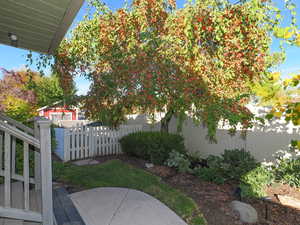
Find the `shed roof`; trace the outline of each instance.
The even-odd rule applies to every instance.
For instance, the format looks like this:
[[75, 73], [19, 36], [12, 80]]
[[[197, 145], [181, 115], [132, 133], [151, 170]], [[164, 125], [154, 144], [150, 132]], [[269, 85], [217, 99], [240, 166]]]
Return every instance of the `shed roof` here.
[[13, 34], [17, 36], [18, 39], [16, 48], [17, 47], [42, 53], [51, 54], [56, 49], [63, 38], [82, 5], [84, 0], [0, 0], [0, 43], [15, 46], [9, 37], [9, 34]]

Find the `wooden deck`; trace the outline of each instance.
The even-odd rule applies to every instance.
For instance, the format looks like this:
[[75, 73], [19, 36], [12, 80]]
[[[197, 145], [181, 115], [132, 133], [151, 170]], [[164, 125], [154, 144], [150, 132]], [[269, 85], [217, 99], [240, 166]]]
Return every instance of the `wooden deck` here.
[[[85, 225], [82, 219], [70, 198], [69, 199], [68, 192], [63, 188], [57, 188], [53, 190], [53, 199], [54, 213], [56, 220], [56, 225]], [[12, 190], [11, 191], [12, 195], [11, 196], [12, 208], [20, 210], [24, 210], [24, 197], [23, 182], [13, 182], [11, 185]], [[41, 213], [41, 191], [31, 190], [30, 193], [30, 210], [33, 214], [35, 212], [37, 213]], [[0, 225], [41, 225], [41, 223], [31, 222], [22, 220], [12, 219], [5, 218], [1, 217], [1, 208], [0, 209]], [[0, 206], [4, 210], [4, 185], [0, 185]]]

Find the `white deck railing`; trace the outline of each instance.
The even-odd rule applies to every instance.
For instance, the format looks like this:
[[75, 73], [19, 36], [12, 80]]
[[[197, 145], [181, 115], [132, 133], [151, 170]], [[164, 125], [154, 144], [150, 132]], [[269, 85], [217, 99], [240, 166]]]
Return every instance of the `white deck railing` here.
[[[53, 225], [53, 213], [52, 190], [51, 148], [50, 121], [39, 118], [35, 119], [34, 129], [32, 129], [0, 113], [0, 176], [4, 178], [4, 202], [3, 206], [0, 206], [0, 217], [2, 217], [30, 221], [42, 223], [44, 225]], [[23, 182], [23, 199], [24, 205], [21, 209], [13, 207], [12, 200], [12, 184], [14, 181]], [[30, 198], [30, 190], [34, 184], [34, 189], [41, 192], [41, 198], [42, 208], [40, 212], [31, 211]], [[22, 171], [16, 171], [16, 167], [18, 163], [16, 159], [21, 150], [22, 156]], [[34, 156], [34, 159], [30, 159], [30, 155]]]

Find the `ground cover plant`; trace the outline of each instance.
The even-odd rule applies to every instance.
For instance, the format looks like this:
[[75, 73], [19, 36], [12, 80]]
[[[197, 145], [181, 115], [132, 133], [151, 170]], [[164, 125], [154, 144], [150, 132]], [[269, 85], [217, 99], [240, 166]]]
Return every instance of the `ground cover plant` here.
[[248, 172], [255, 168], [259, 165], [252, 155], [248, 151], [236, 149], [231, 150], [225, 150], [223, 154], [220, 156], [211, 155], [205, 159], [198, 159], [198, 163], [194, 160], [194, 164], [197, 166], [193, 166], [188, 156], [175, 154], [175, 153], [170, 154], [167, 165], [178, 168], [179, 171], [185, 172], [189, 172], [194, 174], [200, 178], [206, 181], [211, 181], [219, 184], [223, 184], [227, 181], [240, 181], [241, 177]]
[[176, 168], [178, 172], [194, 174], [202, 180], [204, 181], [213, 182], [219, 185], [232, 182], [236, 183], [237, 187], [239, 186], [240, 190], [237, 189], [237, 193], [239, 197], [257, 198], [266, 197], [266, 191], [269, 186], [275, 183], [282, 184], [286, 184], [291, 187], [300, 188], [300, 177], [299, 173], [300, 169], [300, 151], [292, 147], [292, 150], [287, 151], [279, 150], [274, 155], [274, 159], [268, 162], [258, 163], [248, 151], [240, 150], [236, 149], [232, 150], [225, 150], [223, 154], [220, 156], [211, 155], [204, 159], [198, 158], [198, 160], [194, 158], [192, 162], [186, 153], [171, 152], [168, 159], [164, 164], [170, 167]]
[[174, 211], [190, 225], [205, 225], [206, 223], [204, 218], [195, 202], [180, 191], [176, 190], [165, 183], [160, 178], [140, 169], [131, 166], [118, 160], [113, 160], [102, 164], [86, 166], [76, 166], [69, 164], [63, 164], [55, 161], [53, 166], [54, 170], [54, 176], [58, 182], [59, 181], [86, 189], [101, 187], [121, 187], [134, 189], [142, 191], [153, 196], [161, 201]]
[[262, 197], [266, 196], [266, 187], [274, 183], [286, 184], [292, 187], [300, 188], [300, 177], [299, 173], [300, 169], [300, 150], [278, 150], [274, 155], [273, 160], [266, 162], [261, 163], [258, 167], [244, 174], [241, 179], [241, 183], [242, 195], [248, 197]]
[[266, 191], [266, 187], [271, 184], [274, 180], [273, 174], [267, 169], [266, 168], [262, 166], [258, 166], [258, 167], [250, 171], [242, 176], [240, 181], [241, 181], [240, 185], [241, 191], [241, 197], [258, 198], [265, 197], [267, 196]]
[[183, 153], [178, 152], [173, 150], [169, 155], [169, 158], [166, 160], [165, 165], [176, 168], [179, 172], [184, 173], [190, 172], [191, 173], [193, 171], [191, 167], [191, 163], [188, 157]]

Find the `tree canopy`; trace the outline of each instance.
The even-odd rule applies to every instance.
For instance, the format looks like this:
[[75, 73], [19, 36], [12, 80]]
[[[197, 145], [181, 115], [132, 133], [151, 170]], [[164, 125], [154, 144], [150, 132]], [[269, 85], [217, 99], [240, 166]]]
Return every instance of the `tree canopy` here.
[[[58, 78], [55, 74], [48, 77], [42, 76], [36, 72], [24, 70], [14, 71], [9, 71], [2, 68], [3, 77], [0, 81], [0, 111], [3, 111], [13, 118], [23, 122], [37, 115], [37, 109], [44, 106], [49, 105], [57, 101], [65, 99], [62, 88], [60, 87]], [[74, 88], [73, 91], [74, 94]]]
[[89, 15], [75, 27], [70, 36], [62, 42], [55, 57], [55, 66], [60, 75], [63, 88], [67, 90], [74, 76], [82, 75], [93, 82], [85, 100], [86, 115], [92, 119], [110, 121], [114, 125], [120, 124], [123, 120], [125, 115], [136, 110], [152, 115], [156, 112], [165, 112], [166, 116], [162, 121], [162, 129], [167, 131], [170, 118], [175, 114], [182, 122], [186, 116], [193, 118], [195, 122], [202, 122], [208, 126], [209, 137], [214, 137], [218, 122], [222, 120], [226, 121], [234, 128], [240, 123], [246, 128], [251, 125], [252, 115], [244, 105], [249, 101], [248, 97], [251, 92], [251, 84], [269, 75], [272, 67], [276, 63], [281, 62], [284, 58], [282, 52], [272, 53], [270, 49], [273, 35], [291, 44], [299, 44], [300, 36], [296, 27], [295, 12], [295, 4], [291, 1], [285, 1], [285, 5], [291, 12], [291, 24], [287, 27], [281, 27], [282, 17], [278, 8], [269, 0], [242, 0], [235, 3], [224, 0], [205, 0], [187, 1], [184, 8], [177, 8], [174, 0], [133, 0], [132, 5], [115, 11], [111, 10], [99, 1], [95, 0], [90, 2], [93, 9]]
[[35, 93], [29, 87], [30, 83], [37, 77], [37, 73], [32, 73], [28, 74], [25, 70], [16, 72], [14, 71], [9, 71], [2, 69], [3, 78], [0, 82], [0, 111], [4, 111], [11, 117], [20, 121], [25, 121], [30, 118], [37, 114], [36, 109], [37, 109], [36, 105], [37, 99]]
[[[271, 109], [265, 117], [270, 120], [275, 119], [284, 118], [287, 123], [291, 123], [295, 126], [300, 126], [300, 74], [293, 75], [291, 78], [281, 79], [280, 77], [280, 73], [276, 72], [277, 73], [272, 73], [270, 77], [254, 84], [253, 86], [253, 90], [259, 100], [259, 104], [271, 107]], [[292, 147], [297, 147], [300, 151], [300, 140], [292, 140]]]
[[41, 76], [32, 86], [32, 88], [35, 93], [37, 97], [37, 105], [40, 107], [50, 105], [58, 101], [64, 101], [68, 103], [70, 102], [70, 98], [74, 98], [75, 94], [76, 94], [76, 90], [74, 85], [72, 85], [69, 96], [65, 96], [65, 92], [63, 90], [60, 85], [59, 78], [56, 74], [52, 74], [49, 76]]

